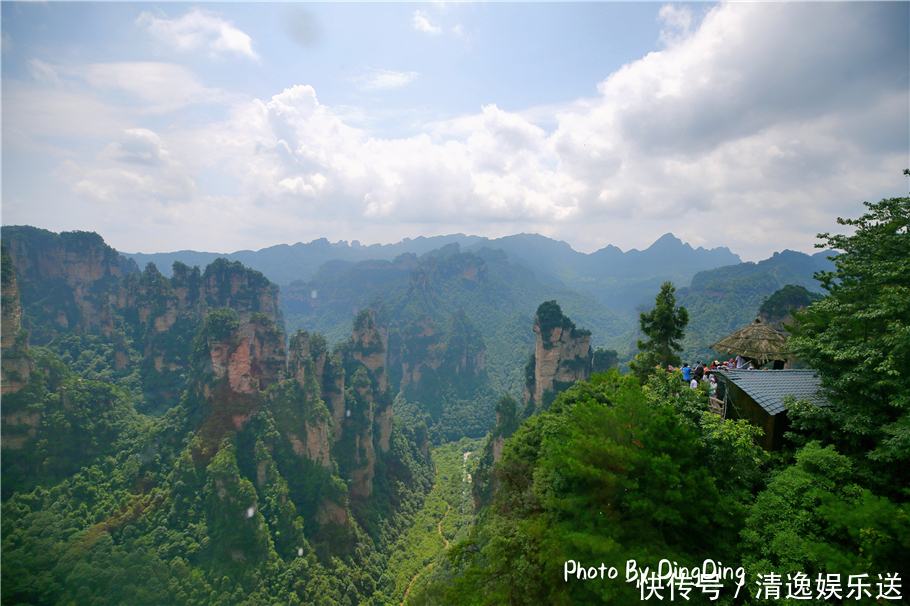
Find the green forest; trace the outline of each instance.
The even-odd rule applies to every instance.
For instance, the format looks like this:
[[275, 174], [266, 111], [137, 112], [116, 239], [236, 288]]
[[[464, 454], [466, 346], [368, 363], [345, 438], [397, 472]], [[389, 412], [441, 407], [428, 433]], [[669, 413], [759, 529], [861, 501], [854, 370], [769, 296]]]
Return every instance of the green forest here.
[[[820, 233], [818, 245], [830, 260], [784, 251], [765, 261], [688, 270], [668, 265], [686, 283], [636, 269], [596, 270], [564, 251], [535, 266], [532, 238], [508, 241], [509, 253], [484, 241], [399, 253], [391, 259], [330, 259], [283, 287], [240, 261], [217, 258], [203, 268], [175, 261], [168, 276], [151, 262], [141, 269], [92, 233], [2, 228], [2, 605], [68, 605], [331, 606], [692, 603], [743, 604], [902, 604], [910, 588], [910, 197], [871, 202], [856, 219], [836, 219], [844, 234]], [[764, 429], [743, 418], [718, 414], [706, 384], [691, 390], [673, 365], [721, 357], [709, 345], [759, 317], [786, 335], [788, 356], [818, 379], [826, 405], [787, 399], [785, 445], [769, 452], [758, 445]], [[626, 299], [606, 291], [625, 280], [636, 286]]]

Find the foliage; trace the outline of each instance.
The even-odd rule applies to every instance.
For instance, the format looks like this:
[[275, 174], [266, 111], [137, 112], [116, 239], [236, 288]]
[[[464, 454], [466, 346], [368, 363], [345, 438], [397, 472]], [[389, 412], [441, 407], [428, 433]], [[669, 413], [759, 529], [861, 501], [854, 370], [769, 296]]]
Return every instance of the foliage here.
[[540, 304], [537, 309], [535, 316], [535, 323], [539, 329], [544, 348], [551, 349], [554, 345], [551, 340], [552, 332], [558, 328], [568, 332], [572, 338], [576, 338], [581, 335], [591, 335], [590, 330], [578, 330], [575, 325], [568, 317], [564, 315], [560, 307], [554, 299]]
[[593, 376], [590, 383], [579, 383], [558, 397], [550, 409], [527, 420], [506, 444], [496, 473], [503, 489], [471, 538], [459, 544], [450, 558], [464, 568], [445, 597], [450, 604], [540, 603], [561, 604], [637, 600], [636, 586], [606, 579], [583, 582], [563, 581], [563, 563], [571, 559], [590, 565], [625, 562], [628, 558], [655, 566], [662, 557], [690, 566], [703, 560], [707, 552], [725, 560], [734, 553], [718, 551], [718, 546], [731, 545], [740, 508], [719, 490], [704, 462], [704, 450], [694, 428], [684, 422], [671, 405], [650, 402], [634, 377], [620, 377], [615, 371]]
[[593, 352], [592, 373], [605, 372], [619, 363], [619, 354], [614, 350], [610, 349], [596, 348]]
[[768, 297], [764, 299], [759, 307], [759, 314], [772, 320], [784, 318], [792, 310], [806, 308], [814, 302], [822, 298], [820, 294], [812, 292], [802, 286], [789, 284], [778, 290]]
[[880, 573], [902, 573], [903, 579], [910, 569], [906, 557], [910, 545], [910, 518], [902, 507], [857, 485], [850, 459], [836, 452], [833, 446], [823, 447], [816, 442], [809, 442], [796, 456], [795, 464], [782, 469], [756, 499], [742, 534], [741, 550], [747, 570], [752, 576], [774, 572], [785, 578], [800, 572], [814, 579], [818, 574], [837, 573], [843, 575], [867, 573], [875, 580]]
[[824, 243], [816, 245], [842, 251], [834, 260], [836, 270], [819, 272], [817, 276], [827, 295], [797, 316], [799, 329], [788, 341], [791, 351], [817, 371], [832, 406], [821, 409], [799, 408], [792, 411], [795, 429], [807, 438], [819, 439], [825, 444], [834, 444], [839, 452], [849, 457], [869, 486], [886, 495], [898, 496], [910, 481], [910, 323], [910, 199], [904, 196], [866, 204], [868, 211], [858, 219], [838, 219], [838, 223], [856, 229], [853, 235], [819, 234]]
[[665, 282], [655, 300], [655, 308], [647, 313], [642, 312], [639, 318], [641, 330], [650, 339], [647, 341], [639, 340], [638, 345], [641, 355], [630, 363], [630, 368], [643, 384], [655, 366], [665, 368], [671, 365], [678, 366], [681, 362], [678, 352], [683, 349], [679, 342], [684, 337], [689, 318], [686, 308], [676, 306], [675, 288], [671, 282]]

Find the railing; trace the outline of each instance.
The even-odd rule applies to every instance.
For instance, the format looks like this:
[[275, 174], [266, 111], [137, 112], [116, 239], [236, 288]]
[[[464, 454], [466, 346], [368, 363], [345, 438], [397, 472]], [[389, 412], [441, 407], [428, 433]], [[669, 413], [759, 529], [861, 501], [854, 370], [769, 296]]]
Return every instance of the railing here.
[[709, 400], [709, 404], [711, 411], [723, 418], [724, 416], [724, 404], [723, 400], [718, 399], [710, 395]]

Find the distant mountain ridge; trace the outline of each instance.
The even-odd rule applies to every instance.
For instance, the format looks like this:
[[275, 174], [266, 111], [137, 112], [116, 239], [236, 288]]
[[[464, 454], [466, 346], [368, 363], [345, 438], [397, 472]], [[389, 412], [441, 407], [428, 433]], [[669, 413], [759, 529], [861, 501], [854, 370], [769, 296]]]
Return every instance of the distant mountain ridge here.
[[589, 254], [576, 251], [567, 243], [537, 234], [517, 234], [494, 239], [460, 233], [443, 236], [408, 238], [394, 244], [375, 244], [362, 247], [357, 240], [332, 243], [323, 237], [308, 243], [282, 244], [255, 251], [246, 250], [229, 253], [186, 251], [150, 254], [121, 252], [124, 256], [133, 258], [140, 268], [153, 261], [166, 274], [174, 262], [204, 266], [220, 257], [239, 262], [261, 272], [274, 282], [284, 285], [300, 280], [307, 282], [314, 278], [322, 265], [330, 261], [346, 261], [352, 263], [371, 260], [392, 261], [406, 252], [420, 256], [456, 243], [462, 251], [478, 253], [483, 248], [504, 250], [511, 260], [530, 268], [541, 282], [587, 290], [611, 309], [635, 306], [623, 297], [617, 300], [603, 299], [604, 290], [616, 290], [616, 280], [650, 280], [645, 287], [646, 292], [652, 290], [651, 281], [671, 279], [680, 284], [686, 283], [699, 271], [741, 263], [740, 257], [725, 247], [709, 249], [695, 248], [668, 233], [643, 250], [631, 249], [625, 252], [611, 245]]

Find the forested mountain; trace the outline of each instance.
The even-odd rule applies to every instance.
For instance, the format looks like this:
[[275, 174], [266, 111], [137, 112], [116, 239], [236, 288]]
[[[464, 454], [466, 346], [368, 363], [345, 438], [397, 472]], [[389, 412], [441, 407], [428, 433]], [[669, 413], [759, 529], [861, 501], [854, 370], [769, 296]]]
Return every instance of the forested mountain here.
[[833, 253], [825, 251], [810, 255], [793, 251], [786, 250], [758, 263], [749, 262], [702, 271], [693, 277], [690, 286], [677, 289], [678, 304], [687, 309], [690, 319], [683, 342], [683, 359], [691, 364], [697, 360], [713, 359], [717, 354], [709, 349], [709, 345], [750, 323], [759, 315], [759, 308], [764, 300], [788, 285], [800, 286], [815, 293], [821, 289], [813, 274], [820, 271], [829, 271], [834, 268], [834, 263], [827, 258]]
[[[119, 256], [95, 234], [17, 228], [3, 231], [3, 333], [3, 380], [3, 604], [151, 604], [380, 603], [396, 588], [385, 570], [392, 545], [405, 530], [432, 485], [433, 465], [425, 429], [406, 427], [393, 418], [393, 395], [386, 371], [386, 343], [371, 309], [356, 314], [351, 337], [331, 349], [323, 337], [299, 331], [286, 344], [277, 303], [278, 290], [262, 274], [221, 258], [202, 271], [175, 264], [173, 278], [165, 278], [151, 264], [140, 274], [121, 275]], [[29, 346], [29, 328], [44, 347]]]
[[[568, 246], [525, 235], [502, 239], [502, 248], [466, 236], [464, 242], [418, 241], [425, 250], [370, 260], [336, 258], [320, 262], [316, 273], [282, 287], [238, 261], [216, 258], [203, 268], [174, 261], [168, 273], [117, 254], [98, 234], [5, 226], [2, 233], [2, 536], [3, 604], [357, 605], [630, 603], [645, 600], [646, 582], [626, 582], [625, 561], [654, 568], [662, 558], [691, 573], [708, 559], [730, 569], [725, 579], [689, 586], [693, 603], [755, 604], [762, 574], [846, 575], [867, 573], [881, 604], [894, 604], [894, 574], [907, 579], [906, 452], [904, 386], [906, 279], [906, 256], [862, 265], [875, 254], [840, 256], [836, 262], [787, 250], [765, 261], [716, 267], [695, 273], [674, 304], [688, 308], [684, 355], [709, 357], [708, 344], [754, 319], [758, 313], [775, 322], [812, 303], [794, 322], [799, 350], [818, 366], [833, 406], [821, 412], [793, 403], [794, 435], [785, 452], [771, 459], [754, 444], [759, 428], [712, 414], [705, 391], [685, 388], [678, 373], [656, 373], [644, 384], [609, 367], [633, 355], [641, 304], [618, 315], [569, 280], [579, 258]], [[657, 291], [619, 263], [595, 280], [634, 281], [652, 302]], [[600, 563], [617, 566], [619, 578], [581, 580]], [[810, 273], [835, 268], [822, 299]], [[667, 236], [641, 255], [678, 250], [681, 243]], [[869, 240], [906, 248], [905, 222], [895, 241], [887, 233]], [[839, 358], [861, 348], [864, 358], [844, 367]], [[684, 258], [660, 271], [692, 271]], [[857, 310], [867, 337], [857, 343]]]
[[383, 323], [389, 328], [390, 374], [393, 386], [420, 390], [448, 373], [440, 360], [424, 362], [421, 370], [409, 357], [422, 350], [427, 361], [454, 342], [466, 343], [478, 378], [471, 381], [484, 390], [485, 414], [478, 428], [462, 435], [481, 437], [492, 421], [492, 406], [500, 393], [508, 392], [520, 398], [524, 388], [523, 368], [534, 347], [532, 327], [535, 311], [541, 302], [555, 299], [581, 326], [593, 332], [592, 343], [601, 346], [632, 329], [630, 323], [616, 316], [591, 297], [562, 286], [541, 282], [523, 265], [510, 262], [505, 252], [482, 248], [476, 253], [462, 252], [456, 243], [420, 256], [405, 254], [390, 262], [372, 261], [350, 264], [339, 262], [326, 264], [312, 281], [293, 283], [282, 291], [287, 326], [325, 333], [330, 340], [343, 338], [347, 326], [357, 310], [381, 301]]
[[[680, 600], [697, 604], [904, 603], [910, 566], [910, 522], [907, 517], [910, 450], [907, 422], [910, 279], [910, 197], [872, 203], [863, 218], [838, 222], [857, 228], [853, 236], [825, 236], [833, 249], [844, 251], [820, 277], [825, 296], [812, 296], [803, 286], [791, 285], [774, 292], [761, 306], [764, 314], [778, 317], [783, 309], [812, 304], [796, 316], [788, 348], [814, 370], [828, 405], [788, 401], [785, 415], [793, 422], [782, 450], [769, 457], [754, 442], [763, 430], [743, 419], [734, 421], [711, 412], [706, 385], [690, 390], [678, 372], [652, 372], [643, 386], [635, 375], [596, 374], [559, 394], [551, 406], [521, 421], [514, 402], [504, 398], [497, 407], [497, 422], [474, 472], [475, 520], [470, 533], [439, 558], [411, 602], [420, 605], [662, 603]], [[710, 296], [731, 287], [725, 280], [744, 276], [728, 270], [694, 283]], [[772, 261], [753, 273], [766, 277], [787, 264]], [[774, 371], [756, 371], [772, 381]]]
[[[667, 233], [646, 249], [623, 251], [611, 245], [587, 255], [574, 250], [566, 243], [535, 234], [520, 234], [493, 239], [457, 234], [408, 240], [396, 244], [364, 246], [345, 242], [331, 243], [324, 239], [305, 244], [283, 245], [256, 251], [241, 251], [227, 255], [263, 272], [273, 281], [283, 285], [283, 307], [288, 324], [322, 332], [333, 342], [344, 338], [355, 308], [365, 307], [372, 299], [370, 295], [387, 298], [394, 282], [402, 283], [416, 260], [457, 252], [474, 254], [488, 260], [497, 251], [504, 253], [511, 274], [526, 270], [520, 279], [533, 294], [521, 308], [521, 326], [528, 326], [537, 305], [544, 300], [557, 299], [569, 315], [594, 332], [594, 344], [616, 350], [625, 361], [635, 354], [637, 314], [648, 309], [664, 281], [676, 284], [680, 303], [689, 310], [690, 320], [682, 356], [689, 361], [717, 356], [707, 346], [754, 320], [763, 299], [790, 283], [817, 292], [814, 272], [833, 268], [826, 251], [810, 255], [786, 250], [760, 262], [743, 262], [725, 247], [712, 249], [694, 248]], [[212, 262], [219, 254], [186, 251], [132, 256], [140, 264], [157, 259], [187, 263]], [[334, 306], [303, 300], [314, 293], [332, 292]], [[503, 387], [518, 396], [520, 378], [514, 371]], [[618, 320], [604, 324], [596, 318], [604, 308]], [[507, 282], [517, 278], [503, 276], [490, 263], [493, 274]], [[494, 351], [490, 368], [502, 367]], [[505, 365], [514, 369], [514, 359]]]
[[227, 254], [184, 251], [151, 254], [123, 253], [125, 257], [132, 257], [141, 267], [151, 261], [162, 267], [169, 267], [176, 261], [189, 265], [205, 265], [221, 257], [242, 262], [246, 266], [260, 271], [272, 281], [283, 286], [298, 280], [308, 282], [316, 277], [327, 262], [334, 268], [363, 261], [391, 261], [408, 253], [418, 256], [456, 244], [465, 252], [479, 253], [484, 248], [504, 251], [510, 262], [521, 264], [532, 272], [539, 281], [588, 293], [606, 307], [624, 315], [631, 313], [635, 306], [647, 302], [667, 279], [683, 286], [699, 271], [739, 263], [739, 257], [724, 247], [707, 250], [700, 247], [696, 249], [667, 233], [645, 250], [632, 249], [624, 252], [612, 245], [589, 254], [577, 252], [566, 243], [535, 234], [520, 234], [493, 239], [456, 234], [426, 238], [407, 239], [395, 244], [362, 246], [356, 241], [331, 243], [324, 239], [290, 245], [279, 245], [256, 251], [239, 251]]

